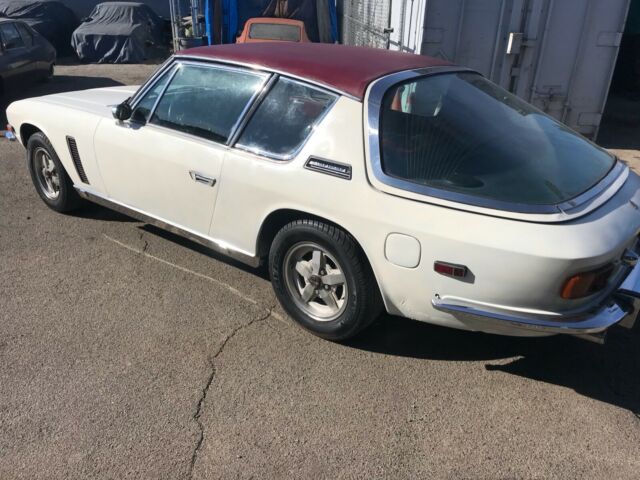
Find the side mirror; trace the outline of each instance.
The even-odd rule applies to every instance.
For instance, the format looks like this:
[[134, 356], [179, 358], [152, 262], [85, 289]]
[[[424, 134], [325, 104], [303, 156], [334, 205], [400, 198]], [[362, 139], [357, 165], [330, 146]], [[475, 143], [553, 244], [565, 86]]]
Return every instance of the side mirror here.
[[116, 120], [123, 121], [127, 120], [131, 117], [132, 113], [132, 109], [130, 105], [127, 100], [118, 105], [112, 107], [112, 115]]

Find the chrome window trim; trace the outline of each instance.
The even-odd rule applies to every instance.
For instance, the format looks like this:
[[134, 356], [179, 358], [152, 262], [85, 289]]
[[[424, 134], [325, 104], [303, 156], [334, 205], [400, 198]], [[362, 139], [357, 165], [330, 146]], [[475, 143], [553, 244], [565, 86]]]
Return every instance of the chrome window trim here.
[[[291, 161], [300, 153], [313, 134], [313, 130], [320, 124], [333, 108], [341, 96], [347, 97], [360, 103], [360, 99], [350, 94], [318, 82], [277, 70], [270, 69], [257, 65], [229, 60], [216, 60], [209, 57], [177, 54], [171, 57], [161, 65], [149, 79], [134, 95], [130, 103], [133, 111], [151, 88], [161, 79], [165, 72], [175, 67], [174, 72], [156, 102], [149, 118], [154, 114], [158, 104], [176, 73], [178, 64], [187, 64], [204, 67], [215, 67], [262, 76], [265, 75], [265, 82], [245, 107], [226, 143], [216, 142], [183, 132], [184, 135], [213, 143], [217, 145], [223, 145], [268, 159], [283, 162]], [[284, 78], [313, 89], [334, 95], [334, 99], [323, 114], [312, 124], [312, 130], [295, 152], [285, 155], [272, 154], [260, 149], [250, 149], [237, 144], [239, 139], [254, 113], [271, 90], [279, 78]], [[174, 130], [147, 122], [147, 124], [173, 131]], [[142, 125], [134, 121], [135, 125]]]
[[[139, 125], [144, 125], [148, 123], [155, 113], [158, 105], [176, 74], [178, 70], [177, 66], [175, 64], [164, 72], [168, 75], [168, 79], [166, 84], [159, 93], [157, 98], [154, 103], [149, 113], [148, 119], [144, 122], [138, 122], [133, 119], [133, 113], [136, 109], [139, 103], [144, 99], [146, 95], [153, 87], [147, 90], [147, 92], [139, 98], [137, 102], [135, 107], [132, 107], [131, 114], [130, 122]], [[161, 74], [154, 83], [154, 87], [163, 79], [165, 74]]]
[[201, 61], [208, 63], [227, 65], [232, 65], [243, 68], [269, 73], [275, 73], [281, 76], [296, 80], [306, 84], [315, 86], [323, 90], [331, 92], [351, 99], [361, 103], [363, 100], [349, 93], [321, 82], [314, 81], [305, 77], [292, 74], [281, 70], [265, 67], [260, 65], [225, 59], [219, 59], [219, 60], [209, 57], [194, 55], [185, 55], [177, 54], [175, 58], [178, 59], [192, 59]]
[[388, 175], [383, 170], [379, 134], [381, 109], [384, 96], [389, 89], [397, 84], [411, 79], [441, 74], [467, 72], [481, 74], [471, 69], [463, 67], [447, 66], [410, 70], [394, 73], [378, 79], [369, 87], [369, 91], [365, 100], [367, 107], [367, 138], [369, 149], [369, 159], [375, 179], [388, 186], [421, 195], [465, 205], [522, 214], [568, 214], [577, 211], [602, 194], [618, 180], [626, 171], [628, 167], [614, 157], [614, 162], [608, 173], [597, 183], [586, 191], [568, 200], [555, 204], [527, 204], [503, 201], [431, 187]]
[[175, 64], [175, 57], [171, 57], [164, 62], [163, 62], [149, 78], [134, 94], [131, 98], [129, 102], [133, 110], [142, 97], [145, 95], [148, 90], [154, 86], [158, 79], [165, 72]]
[[[280, 79], [284, 78], [288, 81], [301, 85], [307, 88], [325, 93], [333, 96], [332, 100], [327, 106], [324, 112], [311, 124], [311, 128], [309, 132], [300, 144], [292, 151], [286, 154], [277, 154], [258, 148], [251, 148], [239, 143], [239, 139], [244, 132], [244, 128], [239, 132], [238, 139], [232, 146], [237, 149], [274, 160], [283, 162], [290, 161], [297, 157], [302, 150], [313, 135], [315, 130], [322, 122], [333, 108], [341, 96], [333, 92], [325, 89], [314, 84], [310, 84], [302, 80], [278, 74], [278, 78], [271, 86], [268, 92], [266, 92], [260, 103], [266, 98]], [[251, 114], [255, 113], [260, 106], [259, 104]], [[249, 124], [251, 119], [248, 119], [245, 127]]]
[[274, 72], [254, 97], [243, 113], [237, 125], [237, 127], [229, 138], [227, 144], [229, 146], [234, 146], [243, 132], [246, 126], [249, 122], [258, 108], [276, 83], [280, 76]]
[[[228, 146], [230, 139], [234, 138], [252, 106], [264, 90], [266, 85], [272, 76], [265, 72], [260, 72], [248, 71], [247, 69], [221, 65], [210, 65], [199, 62], [185, 61], [177, 60], [174, 64], [174, 70], [170, 74], [169, 80], [162, 90], [149, 116], [149, 119], [146, 124], [150, 126], [161, 127], [173, 131], [177, 131], [185, 134], [191, 137], [201, 139], [215, 144]], [[243, 108], [231, 129], [228, 137], [225, 142], [219, 142], [192, 134], [156, 124], [151, 121], [159, 104], [177, 73], [182, 66], [190, 66], [198, 68], [203, 68], [236, 72], [260, 78], [262, 78], [262, 83], [252, 95]], [[154, 85], [163, 78], [163, 74], [156, 78]]]

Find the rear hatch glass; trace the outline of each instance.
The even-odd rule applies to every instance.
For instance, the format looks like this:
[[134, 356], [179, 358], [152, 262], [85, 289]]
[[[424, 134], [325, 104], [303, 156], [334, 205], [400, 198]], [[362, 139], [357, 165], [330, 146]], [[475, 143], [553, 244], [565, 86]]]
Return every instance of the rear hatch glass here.
[[382, 169], [386, 175], [416, 184], [502, 202], [533, 205], [555, 205], [579, 196], [603, 179], [615, 163], [614, 157], [557, 121], [477, 74], [465, 72], [434, 75], [416, 78], [393, 86], [384, 95], [381, 111], [379, 137]]

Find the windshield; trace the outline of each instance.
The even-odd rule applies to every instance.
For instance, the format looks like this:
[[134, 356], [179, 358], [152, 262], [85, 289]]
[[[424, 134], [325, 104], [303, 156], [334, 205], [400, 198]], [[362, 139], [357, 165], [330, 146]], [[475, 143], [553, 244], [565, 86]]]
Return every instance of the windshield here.
[[386, 175], [422, 185], [506, 202], [537, 205], [553, 205], [573, 198], [588, 190], [607, 174], [615, 162], [614, 157], [555, 120], [477, 74], [464, 72], [428, 76], [398, 84], [388, 90], [383, 99], [380, 121], [381, 166]]

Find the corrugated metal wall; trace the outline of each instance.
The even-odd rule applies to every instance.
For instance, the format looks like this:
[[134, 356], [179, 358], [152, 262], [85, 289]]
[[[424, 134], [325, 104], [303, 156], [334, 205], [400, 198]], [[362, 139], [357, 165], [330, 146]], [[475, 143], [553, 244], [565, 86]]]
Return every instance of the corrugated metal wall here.
[[477, 69], [493, 80], [586, 136], [595, 137], [604, 107], [630, 0], [429, 0], [425, 18], [422, 53], [446, 58]]
[[[381, 15], [374, 23], [362, 16], [355, 22], [345, 16], [342, 23], [349, 33], [343, 37], [345, 43], [364, 44], [401, 49], [444, 58], [475, 69], [588, 137], [595, 137], [606, 100], [630, 0], [389, 0], [382, 2], [345, 0], [345, 13], [347, 4], [366, 4], [348, 11], [365, 12], [374, 5], [388, 13], [389, 23], [384, 23]], [[421, 28], [416, 30], [415, 15], [420, 18]], [[367, 27], [362, 33], [357, 31], [361, 23]], [[394, 30], [384, 39], [384, 29]], [[376, 35], [365, 33], [375, 29]]]

